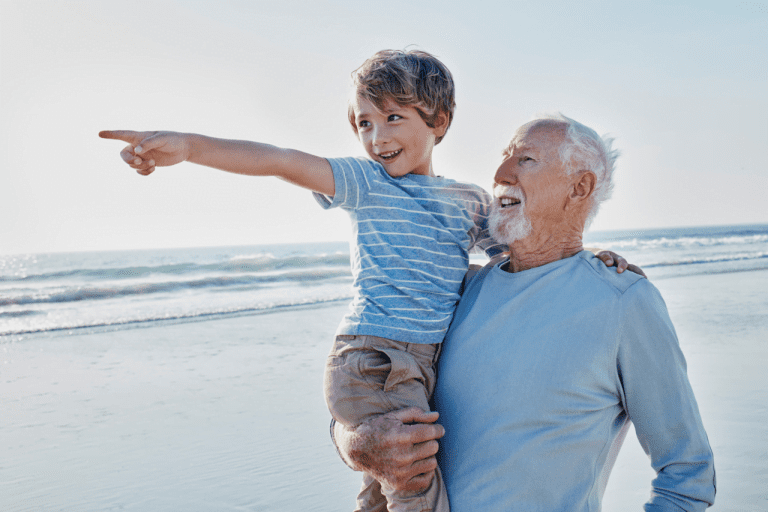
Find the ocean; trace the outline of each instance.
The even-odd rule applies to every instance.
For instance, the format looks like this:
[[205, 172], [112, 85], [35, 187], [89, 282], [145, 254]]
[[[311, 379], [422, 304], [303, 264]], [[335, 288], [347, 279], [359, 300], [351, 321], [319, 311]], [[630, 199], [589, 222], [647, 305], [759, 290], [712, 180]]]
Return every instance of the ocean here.
[[[0, 256], [0, 339], [44, 333], [65, 333], [77, 330], [120, 329], [161, 322], [185, 322], [348, 300], [352, 297], [348, 244], [344, 242], [75, 253], [32, 254]], [[585, 246], [615, 251], [642, 268], [653, 282], [678, 276], [738, 272], [768, 268], [768, 225], [751, 225], [589, 232], [585, 238]], [[472, 261], [482, 262], [484, 257], [472, 255]]]
[[[0, 256], [0, 336], [7, 336], [101, 328], [116, 329], [154, 322], [191, 321], [220, 316], [249, 314], [283, 308], [347, 300], [352, 296], [348, 245], [342, 241], [325, 243], [74, 253], [31, 254]], [[768, 225], [749, 225], [593, 232], [584, 237], [586, 246], [615, 251], [643, 269], [653, 281], [677, 276], [735, 272], [768, 268]], [[472, 255], [472, 261], [481, 262], [484, 257]]]

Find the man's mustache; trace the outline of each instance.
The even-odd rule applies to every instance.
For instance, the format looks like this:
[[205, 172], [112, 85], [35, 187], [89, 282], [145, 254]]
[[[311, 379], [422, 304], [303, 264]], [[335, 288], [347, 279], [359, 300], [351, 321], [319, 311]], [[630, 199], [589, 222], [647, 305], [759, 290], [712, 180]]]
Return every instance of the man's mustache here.
[[494, 197], [499, 198], [506, 197], [518, 199], [522, 202], [523, 198], [522, 190], [518, 186], [502, 185], [495, 185], [493, 189], [493, 193]]

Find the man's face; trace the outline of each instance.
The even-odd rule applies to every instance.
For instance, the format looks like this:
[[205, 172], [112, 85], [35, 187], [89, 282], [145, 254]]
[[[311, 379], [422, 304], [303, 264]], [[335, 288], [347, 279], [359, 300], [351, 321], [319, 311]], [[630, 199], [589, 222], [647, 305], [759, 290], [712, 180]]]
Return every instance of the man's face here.
[[413, 106], [403, 107], [391, 100], [385, 102], [383, 111], [379, 111], [374, 104], [365, 98], [358, 96], [353, 105], [357, 134], [370, 158], [382, 164], [389, 175], [395, 177], [413, 174], [433, 175], [431, 164], [432, 151], [439, 129], [429, 127]]
[[552, 233], [563, 220], [570, 181], [564, 171], [558, 152], [565, 135], [565, 125], [556, 121], [540, 121], [525, 125], [517, 131], [504, 155], [504, 160], [495, 175], [493, 189], [495, 200], [492, 205], [489, 223], [492, 234], [500, 242], [509, 244], [532, 235]]

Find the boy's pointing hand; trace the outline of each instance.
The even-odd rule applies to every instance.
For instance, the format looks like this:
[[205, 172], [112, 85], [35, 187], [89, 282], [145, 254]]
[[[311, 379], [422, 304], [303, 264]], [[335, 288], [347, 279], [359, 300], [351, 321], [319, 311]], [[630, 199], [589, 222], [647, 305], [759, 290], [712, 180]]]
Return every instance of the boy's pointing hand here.
[[121, 151], [120, 155], [124, 161], [142, 175], [149, 175], [154, 171], [156, 166], [170, 166], [189, 159], [190, 149], [189, 135], [180, 133], [162, 131], [140, 132], [125, 130], [117, 130], [115, 131], [102, 131], [98, 134], [101, 138], [119, 140], [130, 143]]

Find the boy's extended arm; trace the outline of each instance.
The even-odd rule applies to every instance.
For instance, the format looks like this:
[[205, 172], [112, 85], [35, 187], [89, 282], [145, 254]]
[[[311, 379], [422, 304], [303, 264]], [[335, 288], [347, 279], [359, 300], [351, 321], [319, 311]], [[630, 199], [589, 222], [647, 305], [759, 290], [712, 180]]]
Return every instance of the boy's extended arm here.
[[99, 136], [103, 138], [121, 140], [130, 143], [120, 154], [124, 161], [141, 175], [149, 175], [154, 171], [156, 166], [168, 166], [186, 161], [238, 174], [258, 176], [275, 176], [299, 186], [331, 196], [335, 193], [333, 173], [330, 165], [326, 159], [291, 149], [285, 149], [261, 143], [246, 141], [219, 139], [202, 135], [162, 131], [154, 132], [118, 131], [100, 131]]

